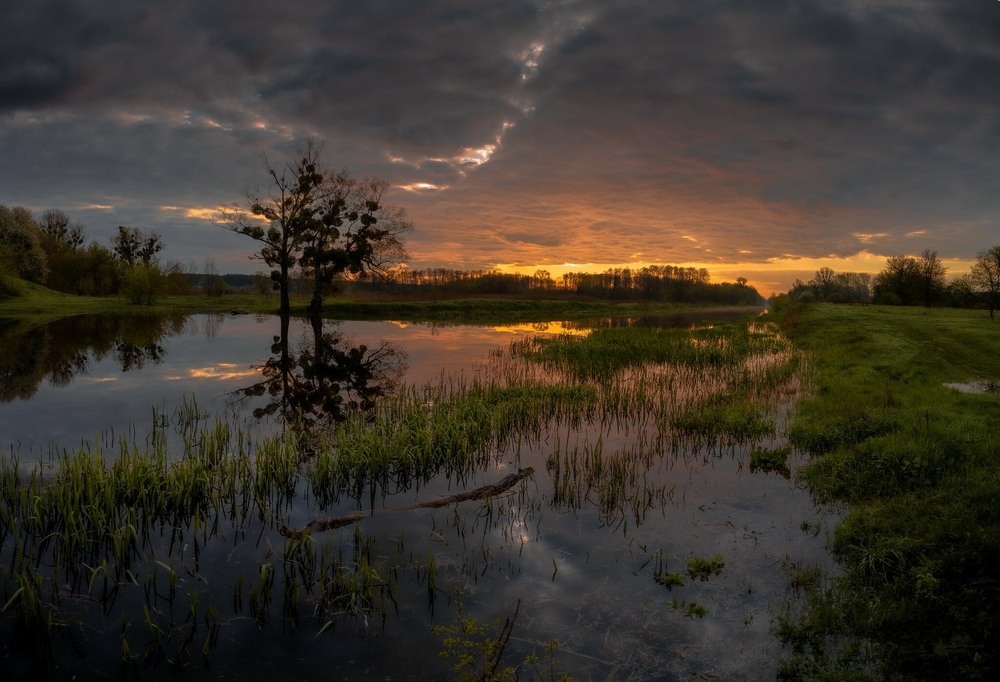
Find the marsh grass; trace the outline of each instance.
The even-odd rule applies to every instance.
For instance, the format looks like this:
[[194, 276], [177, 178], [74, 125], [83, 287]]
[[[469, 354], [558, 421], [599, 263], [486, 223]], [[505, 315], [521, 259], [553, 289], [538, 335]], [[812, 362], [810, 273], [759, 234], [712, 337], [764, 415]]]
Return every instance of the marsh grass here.
[[[474, 588], [489, 569], [516, 575], [515, 557], [526, 547], [539, 509], [594, 510], [604, 524], [625, 530], [642, 525], [650, 512], [670, 506], [675, 489], [659, 475], [679, 460], [699, 459], [762, 439], [779, 439], [780, 408], [797, 388], [800, 359], [772, 324], [755, 323], [686, 329], [602, 328], [588, 336], [518, 341], [492, 355], [473, 381], [445, 376], [430, 385], [405, 387], [374, 406], [355, 410], [331, 429], [304, 432], [293, 422], [274, 435], [253, 434], [240, 424], [208, 414], [187, 399], [171, 414], [155, 408], [148, 438], [133, 430], [125, 436], [54, 455], [51, 461], [24, 467], [15, 453], [0, 463], [0, 527], [3, 611], [40, 643], [74, 634], [82, 624], [123, 623], [115, 650], [125, 667], [184, 666], [192, 657], [210, 659], [230, 618], [249, 618], [261, 628], [276, 620], [292, 631], [308, 626], [325, 636], [347, 624], [362, 631], [381, 628], [418, 583], [432, 613], [455, 584]], [[344, 532], [316, 535], [282, 532], [303, 525], [303, 516], [346, 506], [375, 515], [391, 496], [441, 484], [465, 487], [502, 462], [519, 462], [522, 451], [543, 452], [548, 477], [531, 496], [521, 491], [477, 504], [476, 514], [455, 507], [444, 515], [444, 524], [457, 541], [455, 549], [413, 552], [401, 540], [366, 534], [363, 519]], [[239, 571], [224, 570], [203, 559], [221, 544], [245, 559]], [[693, 619], [706, 616], [701, 606], [684, 603], [680, 609]], [[440, 536], [441, 515], [431, 516], [431, 537]], [[554, 580], [560, 564], [552, 558]]]

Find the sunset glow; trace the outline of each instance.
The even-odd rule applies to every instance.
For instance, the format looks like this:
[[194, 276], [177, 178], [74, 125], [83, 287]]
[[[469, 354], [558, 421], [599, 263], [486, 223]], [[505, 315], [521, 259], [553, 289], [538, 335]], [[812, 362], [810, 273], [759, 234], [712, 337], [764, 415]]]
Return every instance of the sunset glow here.
[[[744, 276], [765, 295], [810, 278], [818, 267], [877, 273], [887, 257], [935, 250], [954, 276], [965, 272], [976, 253], [997, 243], [1000, 210], [996, 72], [1000, 2], [912, 3], [908, 0], [797, 4], [575, 2], [488, 4], [482, 7], [437, 0], [423, 9], [395, 1], [347, 11], [339, 2], [314, 5], [288, 16], [248, 9], [236, 22], [219, 22], [195, 3], [189, 13], [155, 1], [140, 24], [77, 2], [72, 24], [31, 12], [11, 16], [0, 91], [0, 202], [39, 211], [58, 207], [87, 228], [88, 237], [105, 245], [121, 224], [155, 231], [164, 238], [163, 258], [185, 264], [212, 256], [223, 272], [254, 272], [250, 244], [218, 226], [218, 207], [240, 204], [246, 189], [268, 191], [267, 163], [280, 171], [307, 138], [318, 142], [326, 166], [389, 181], [388, 200], [405, 208], [415, 227], [407, 241], [411, 267], [535, 272], [593, 271], [658, 264], [707, 269], [716, 283]], [[56, 31], [62, 49], [37, 54], [28, 37]], [[99, 37], [81, 34], [90, 17], [104, 27]]]

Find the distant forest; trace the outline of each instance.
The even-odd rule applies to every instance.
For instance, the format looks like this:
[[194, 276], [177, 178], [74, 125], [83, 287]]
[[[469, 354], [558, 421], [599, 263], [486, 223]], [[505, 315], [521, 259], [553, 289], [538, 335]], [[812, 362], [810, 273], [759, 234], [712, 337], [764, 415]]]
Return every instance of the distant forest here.
[[[386, 278], [340, 280], [337, 284], [342, 290], [400, 296], [452, 295], [457, 296], [518, 296], [537, 297], [568, 296], [615, 300], [642, 300], [670, 302], [716, 303], [734, 305], [762, 305], [765, 299], [742, 278], [735, 283], [710, 283], [707, 270], [666, 265], [656, 265], [634, 270], [628, 268], [610, 269], [602, 273], [570, 273], [553, 279], [547, 271], [541, 270], [532, 275], [515, 274], [489, 270], [468, 271], [439, 268], [420, 270], [401, 269], [393, 272]], [[229, 290], [260, 290], [261, 275], [226, 274], [219, 276]], [[206, 274], [187, 274], [191, 287], [203, 288], [206, 284]], [[292, 289], [303, 292], [310, 291], [312, 281], [292, 278]]]

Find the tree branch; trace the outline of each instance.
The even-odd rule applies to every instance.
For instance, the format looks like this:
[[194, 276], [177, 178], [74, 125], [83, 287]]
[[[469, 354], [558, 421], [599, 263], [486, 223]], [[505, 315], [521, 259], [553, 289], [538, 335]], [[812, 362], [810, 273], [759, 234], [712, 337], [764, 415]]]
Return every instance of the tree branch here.
[[[508, 475], [496, 483], [482, 486], [469, 491], [445, 496], [425, 502], [394, 508], [386, 511], [402, 511], [423, 508], [438, 508], [465, 501], [492, 497], [507, 491], [528, 477], [533, 476], [534, 470], [531, 466]], [[311, 521], [301, 530], [295, 530], [282, 525], [280, 529], [281, 534], [286, 537], [297, 537], [315, 532], [338, 528], [361, 520], [371, 514], [369, 512], [359, 511], [345, 515], [315, 519]]]

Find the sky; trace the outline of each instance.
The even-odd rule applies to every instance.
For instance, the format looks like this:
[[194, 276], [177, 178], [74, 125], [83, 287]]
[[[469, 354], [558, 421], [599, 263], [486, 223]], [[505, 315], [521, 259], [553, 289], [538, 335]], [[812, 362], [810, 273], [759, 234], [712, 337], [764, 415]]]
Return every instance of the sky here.
[[407, 238], [411, 267], [563, 272], [667, 264], [708, 268], [714, 282], [746, 277], [764, 294], [784, 291], [824, 266], [841, 271], [879, 271], [887, 257], [936, 250], [954, 276], [966, 271], [976, 252], [1000, 243], [1000, 0], [323, 0], [34, 0], [5, 7], [0, 25], [0, 203], [40, 212], [57, 207], [85, 226], [89, 239], [107, 244], [119, 224], [161, 234], [164, 258], [201, 271], [209, 257], [220, 273], [263, 271], [252, 241], [218, 226], [218, 208], [242, 203], [246, 188], [268, 189], [264, 160], [281, 167], [307, 139], [320, 143], [325, 166], [390, 181], [389, 202], [405, 208], [415, 227]]

